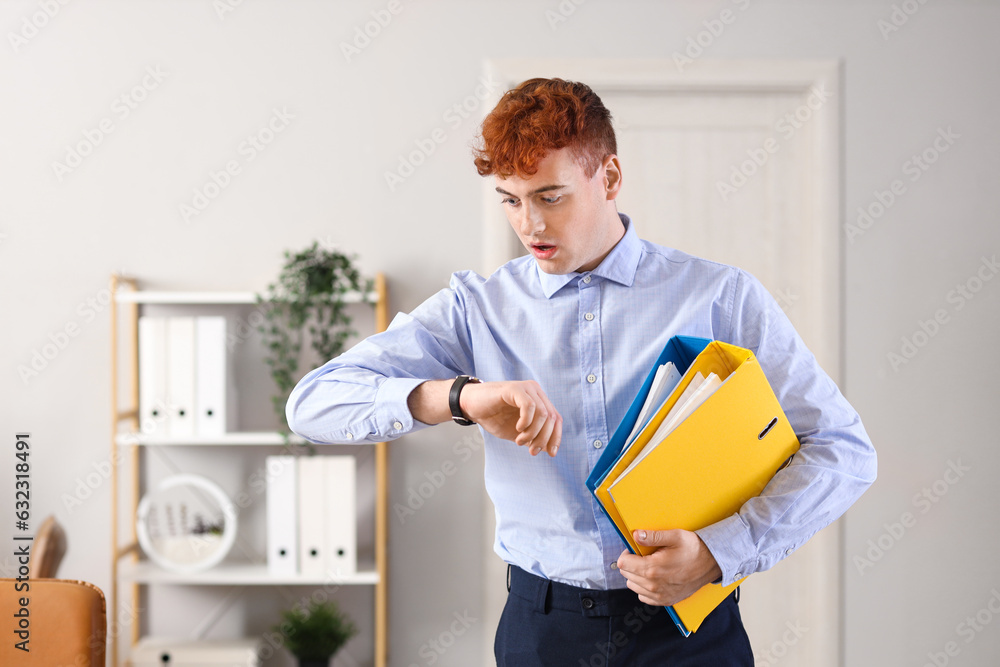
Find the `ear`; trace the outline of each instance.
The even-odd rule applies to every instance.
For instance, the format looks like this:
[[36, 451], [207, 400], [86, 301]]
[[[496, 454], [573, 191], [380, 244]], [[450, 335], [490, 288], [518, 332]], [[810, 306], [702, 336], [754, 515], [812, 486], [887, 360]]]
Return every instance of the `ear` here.
[[615, 200], [620, 192], [622, 181], [622, 175], [619, 161], [616, 154], [611, 154], [606, 157], [602, 163], [602, 167], [604, 175], [604, 184], [607, 200]]

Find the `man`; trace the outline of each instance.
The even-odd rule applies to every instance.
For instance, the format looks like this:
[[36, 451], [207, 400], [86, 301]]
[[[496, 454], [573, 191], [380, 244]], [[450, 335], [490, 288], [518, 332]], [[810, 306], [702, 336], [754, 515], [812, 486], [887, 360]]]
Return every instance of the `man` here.
[[[747, 272], [640, 240], [629, 217], [617, 212], [615, 200], [624, 182], [609, 111], [587, 85], [555, 79], [532, 79], [507, 92], [485, 121], [475, 163], [480, 175], [492, 176], [510, 224], [530, 254], [507, 263], [486, 279], [468, 271], [454, 273], [450, 285], [410, 313], [397, 316], [388, 329], [306, 375], [292, 392], [286, 411], [292, 430], [315, 442], [378, 442], [449, 420], [480, 425], [485, 439], [485, 482], [498, 516], [495, 550], [509, 565], [509, 596], [495, 638], [498, 665], [753, 665], [753, 658], [733, 593], [691, 637], [681, 637], [662, 607], [682, 600], [708, 582], [729, 583], [772, 566], [845, 511], [875, 479], [875, 454], [858, 416], [816, 362], [769, 293]], [[754, 351], [800, 441], [800, 451], [763, 491], [733, 516], [698, 531], [635, 531], [638, 542], [660, 548], [646, 558], [628, 553], [584, 483], [666, 341], [677, 333], [725, 341]]]

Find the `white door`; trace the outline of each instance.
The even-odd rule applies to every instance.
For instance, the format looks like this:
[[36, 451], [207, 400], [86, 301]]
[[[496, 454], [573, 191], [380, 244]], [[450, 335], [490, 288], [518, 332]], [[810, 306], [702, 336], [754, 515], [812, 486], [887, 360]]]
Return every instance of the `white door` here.
[[[641, 238], [749, 270], [772, 292], [830, 377], [840, 381], [839, 64], [831, 61], [696, 61], [680, 71], [673, 61], [591, 61], [502, 60], [486, 65], [505, 90], [528, 78], [553, 76], [588, 83], [601, 97], [615, 119], [624, 181], [617, 209], [632, 216]], [[834, 523], [769, 572], [755, 574], [742, 587], [741, 610], [759, 665], [778, 664], [832, 667], [840, 664], [841, 555], [839, 525]], [[485, 275], [522, 251], [492, 191], [492, 179], [484, 179], [484, 255], [482, 269]], [[505, 566], [492, 551], [494, 520], [492, 504], [487, 501], [485, 547], [487, 645], [483, 664], [493, 664], [492, 636], [505, 600]]]

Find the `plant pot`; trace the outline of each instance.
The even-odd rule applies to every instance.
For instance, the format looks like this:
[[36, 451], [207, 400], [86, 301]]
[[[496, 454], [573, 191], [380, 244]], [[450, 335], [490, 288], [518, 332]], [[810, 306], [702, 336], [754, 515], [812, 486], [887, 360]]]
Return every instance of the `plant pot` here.
[[298, 662], [299, 667], [330, 667], [330, 658], [324, 659], [310, 658], [312, 659], [300, 658]]

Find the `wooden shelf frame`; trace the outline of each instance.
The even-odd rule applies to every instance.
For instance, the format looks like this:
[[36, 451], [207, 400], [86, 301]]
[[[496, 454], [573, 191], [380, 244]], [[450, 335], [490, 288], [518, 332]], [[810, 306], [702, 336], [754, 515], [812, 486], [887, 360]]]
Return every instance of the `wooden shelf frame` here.
[[[155, 584], [240, 585], [297, 585], [316, 586], [331, 582], [298, 576], [280, 578], [268, 576], [264, 565], [245, 563], [223, 563], [209, 571], [190, 576], [168, 573], [150, 563], [140, 560], [134, 519], [140, 498], [140, 456], [144, 445], [196, 446], [283, 445], [285, 441], [279, 433], [234, 433], [212, 438], [150, 438], [140, 434], [138, 339], [139, 306], [143, 304], [208, 305], [237, 305], [258, 303], [254, 292], [208, 292], [141, 290], [135, 278], [112, 274], [110, 310], [111, 378], [111, 541], [112, 565], [109, 601], [109, 628], [118, 628], [119, 580], [130, 588], [131, 608], [135, 614], [131, 621], [131, 647], [140, 640], [140, 586]], [[375, 563], [359, 563], [358, 574], [334, 582], [339, 584], [372, 585], [374, 590], [375, 667], [388, 667], [388, 492], [389, 472], [388, 442], [375, 443]], [[375, 275], [375, 290], [366, 294], [348, 293], [344, 298], [347, 303], [373, 303], [375, 307], [375, 331], [384, 331], [390, 323], [386, 277], [380, 272]], [[130, 521], [129, 542], [122, 546], [119, 533], [119, 463], [124, 452], [130, 454], [127, 479], [131, 481], [129, 511]], [[122, 354], [122, 343], [119, 339], [120, 309], [128, 315], [127, 355], [128, 375], [127, 388], [119, 387], [119, 364]], [[119, 667], [123, 664], [118, 655], [119, 639], [117, 635], [109, 638], [112, 667]], [[127, 391], [128, 408], [118, 408]], [[304, 439], [294, 435], [289, 442], [304, 443]], [[119, 429], [124, 422], [130, 431], [124, 434]]]

